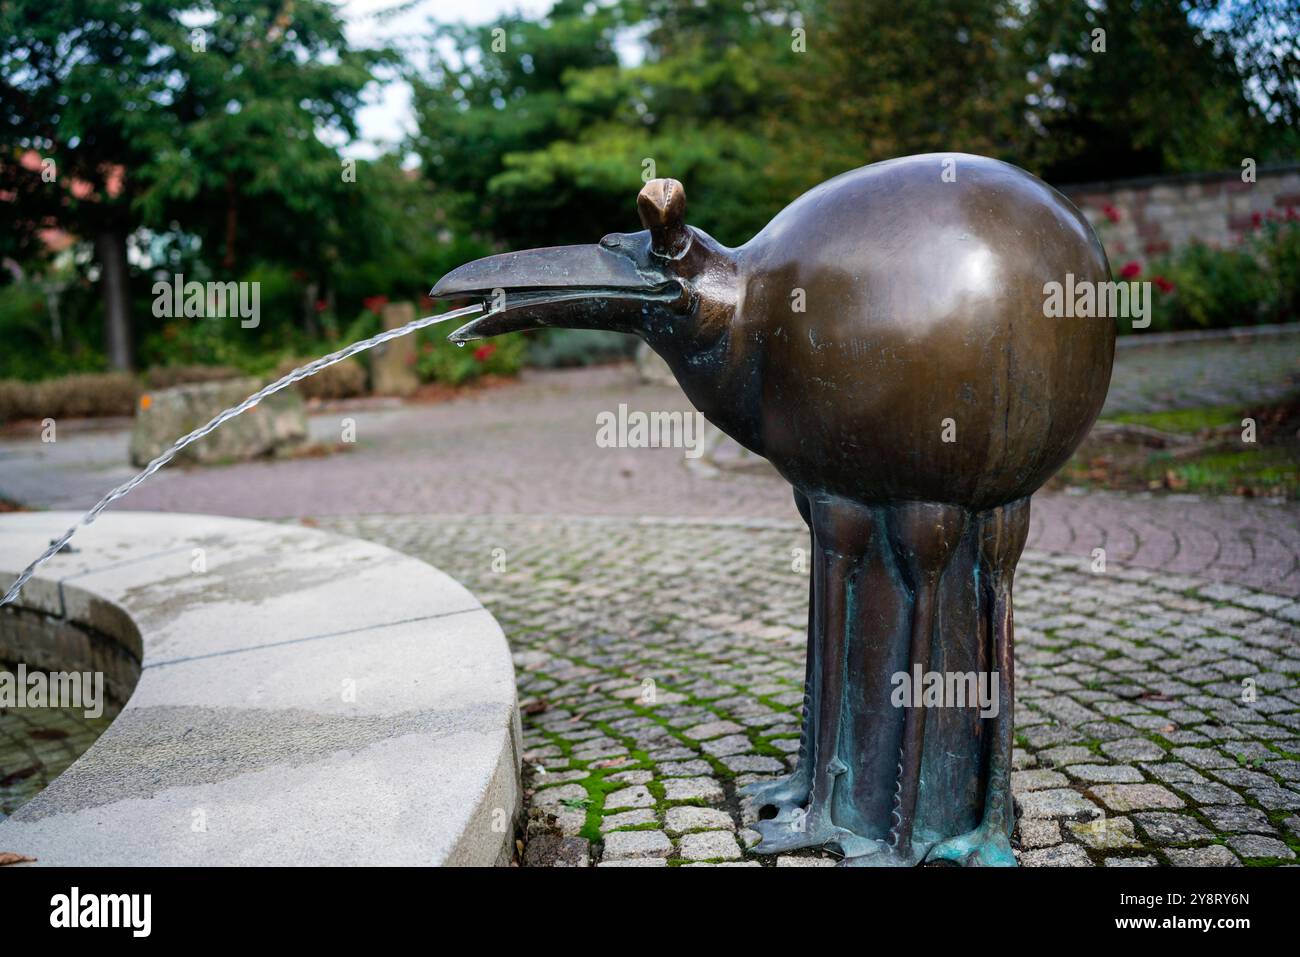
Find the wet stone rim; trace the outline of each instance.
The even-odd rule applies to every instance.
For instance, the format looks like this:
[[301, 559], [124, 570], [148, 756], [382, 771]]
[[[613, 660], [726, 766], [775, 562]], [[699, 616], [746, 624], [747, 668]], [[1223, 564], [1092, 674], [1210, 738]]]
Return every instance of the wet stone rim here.
[[[24, 590], [21, 606], [113, 636], [142, 660], [140, 680], [120, 716], [70, 768], [0, 825], [0, 848], [52, 865], [498, 864], [510, 861], [519, 811], [519, 719], [510, 654], [497, 622], [463, 586], [432, 566], [376, 545], [304, 528], [206, 516], [127, 512], [105, 515], [76, 537], [74, 552], [58, 554]], [[0, 574], [9, 579], [77, 516], [58, 512], [10, 514], [0, 518]]]

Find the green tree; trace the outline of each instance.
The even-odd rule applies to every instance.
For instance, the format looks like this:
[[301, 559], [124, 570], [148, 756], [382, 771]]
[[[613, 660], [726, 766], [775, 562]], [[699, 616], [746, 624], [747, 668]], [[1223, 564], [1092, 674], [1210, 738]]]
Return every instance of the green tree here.
[[[1282, 0], [1135, 0], [1121, 4], [1100, 0], [917, 0], [904, 4], [880, 0], [617, 0], [599, 5], [562, 0], [541, 21], [515, 17], [481, 28], [450, 27], [438, 35], [454, 47], [416, 87], [421, 129], [414, 146], [462, 228], [478, 228], [509, 247], [587, 240], [607, 229], [633, 228], [630, 199], [651, 159], [656, 173], [686, 182], [693, 221], [727, 242], [742, 242], [799, 192], [841, 171], [895, 156], [932, 151], [969, 151], [1007, 159], [1059, 181], [1237, 165], [1241, 155], [1285, 156], [1295, 145], [1296, 57], [1300, 12]], [[631, 36], [641, 56], [621, 65], [616, 55]], [[1097, 28], [1105, 29], [1105, 53], [1093, 50]]]
[[[164, 0], [93, 0], [54, 5], [40, 0], [6, 0], [0, 7], [0, 184], [20, 201], [0, 205], [1, 225], [24, 237], [10, 241], [28, 248], [37, 227], [53, 222], [93, 242], [103, 301], [107, 352], [114, 368], [130, 368], [133, 336], [127, 242], [139, 228], [187, 232], [200, 238], [208, 265], [229, 274], [263, 256], [304, 264], [317, 262], [338, 231], [338, 211], [347, 202], [338, 150], [323, 139], [344, 140], [355, 135], [354, 115], [361, 92], [385, 54], [349, 48], [336, 8], [323, 0], [192, 0], [179, 8]], [[20, 158], [30, 152], [54, 164], [56, 180], [38, 183]]]
[[[449, 27], [437, 36], [454, 40], [454, 55], [437, 58], [433, 69], [415, 86], [420, 129], [414, 145], [434, 183], [453, 197], [458, 217], [512, 247], [592, 240], [607, 230], [636, 228], [633, 199], [647, 175], [672, 176], [687, 184], [694, 223], [733, 243], [745, 240], [779, 207], [777, 190], [766, 188], [783, 158], [767, 127], [788, 100], [783, 77], [794, 63], [791, 28], [797, 22], [794, 2], [721, 0], [703, 6], [688, 0], [626, 0], [603, 7], [563, 0], [539, 23], [513, 17], [481, 28]], [[635, 66], [619, 66], [616, 40], [638, 35], [643, 57]]]
[[[1254, 60], [1257, 66], [1267, 58], [1259, 47], [1251, 51], [1248, 31], [1235, 28], [1238, 3], [1200, 3], [1190, 16], [1188, 4], [1175, 0], [1096, 0], [1039, 0], [1032, 7], [1022, 34], [1035, 88], [1029, 99], [1028, 119], [1036, 136], [1026, 138], [1025, 150], [1047, 178], [1064, 182], [1162, 173], [1235, 167], [1275, 132], [1267, 117], [1267, 98], [1241, 66]], [[1293, 47], [1300, 14], [1289, 12]]]
[[[794, 121], [805, 126], [814, 124], [825, 149], [803, 152], [826, 173], [902, 155], [931, 152], [961, 151], [1002, 157], [1015, 152], [1022, 130], [1021, 110], [1029, 87], [1019, 52], [1020, 5], [1012, 0], [917, 0], [903, 4], [880, 0], [826, 0], [810, 26], [811, 55], [798, 85], [802, 93]], [[792, 123], [788, 136], [793, 142], [798, 132]]]
[[539, 190], [526, 207], [504, 208], [488, 185], [506, 169], [508, 159], [541, 151], [554, 143], [567, 141], [587, 124], [608, 116], [613, 104], [607, 100], [568, 97], [566, 77], [604, 71], [617, 75], [617, 57], [612, 44], [618, 13], [603, 8], [591, 13], [580, 0], [560, 0], [545, 20], [533, 21], [514, 14], [483, 26], [437, 25], [429, 39], [429, 67], [411, 78], [419, 132], [412, 145], [421, 158], [424, 175], [435, 184], [453, 222], [462, 230], [478, 230], [516, 244], [526, 244], [552, 227], [551, 241], [563, 242], [599, 213], [574, 204], [573, 184], [558, 184], [550, 195]]

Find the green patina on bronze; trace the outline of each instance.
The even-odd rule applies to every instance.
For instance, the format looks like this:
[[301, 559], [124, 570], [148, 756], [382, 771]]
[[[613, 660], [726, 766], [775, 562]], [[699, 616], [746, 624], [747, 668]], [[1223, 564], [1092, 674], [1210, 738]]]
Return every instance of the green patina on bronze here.
[[[616, 330], [640, 336], [667, 361], [691, 401], [716, 426], [771, 463], [793, 485], [796, 504], [810, 528], [812, 549], [807, 676], [798, 763], [791, 776], [750, 786], [747, 795], [763, 808], [758, 853], [821, 845], [837, 848], [851, 864], [886, 865], [942, 860], [987, 865], [1014, 865], [1009, 839], [1015, 821], [1010, 788], [1012, 730], [1012, 578], [1028, 531], [1029, 498], [1069, 457], [1092, 426], [1107, 393], [1114, 351], [1114, 317], [1047, 318], [1044, 307], [1047, 283], [1104, 283], [1111, 279], [1104, 251], [1083, 215], [1055, 190], [1014, 166], [976, 156], [938, 153], [875, 164], [836, 177], [798, 198], [747, 244], [732, 250], [685, 223], [685, 190], [675, 180], [650, 181], [637, 199], [644, 231], [606, 236], [598, 245], [534, 249], [470, 262], [441, 279], [432, 297], [489, 299], [495, 309], [452, 334], [457, 341], [546, 326]], [[983, 718], [978, 707], [900, 707], [892, 700], [899, 674], [996, 674], [999, 710]]]

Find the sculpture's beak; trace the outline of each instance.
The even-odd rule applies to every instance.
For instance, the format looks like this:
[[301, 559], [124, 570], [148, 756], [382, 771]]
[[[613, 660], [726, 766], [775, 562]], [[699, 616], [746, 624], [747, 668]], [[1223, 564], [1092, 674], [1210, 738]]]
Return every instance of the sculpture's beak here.
[[638, 332], [643, 314], [657, 303], [678, 301], [684, 293], [679, 281], [656, 270], [644, 270], [630, 257], [603, 244], [541, 248], [487, 257], [459, 267], [440, 279], [429, 294], [432, 299], [483, 299], [486, 312], [448, 336], [457, 343], [530, 328], [557, 327]]

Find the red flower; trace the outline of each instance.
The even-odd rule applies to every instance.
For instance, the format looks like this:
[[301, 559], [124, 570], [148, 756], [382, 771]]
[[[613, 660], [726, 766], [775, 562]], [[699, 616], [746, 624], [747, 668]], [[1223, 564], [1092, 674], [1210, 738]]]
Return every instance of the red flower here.
[[492, 343], [487, 343], [476, 348], [473, 353], [473, 357], [480, 362], [484, 362], [490, 358], [497, 350], [497, 346]]
[[1136, 261], [1130, 261], [1123, 266], [1120, 271], [1121, 278], [1130, 279], [1137, 277], [1141, 271], [1141, 265]]
[[389, 300], [387, 296], [381, 295], [367, 297], [362, 300], [363, 306], [366, 310], [376, 314], [380, 313]]
[[1121, 217], [1120, 213], [1117, 208], [1112, 205], [1108, 204], [1103, 207], [1103, 213], [1110, 222], [1117, 223], [1120, 221]]
[[1175, 287], [1173, 283], [1164, 276], [1155, 276], [1152, 281], [1162, 293], [1169, 293], [1173, 291]]
[[323, 313], [328, 308], [328, 304], [326, 300], [320, 299], [315, 302], [314, 306], [316, 313]]

